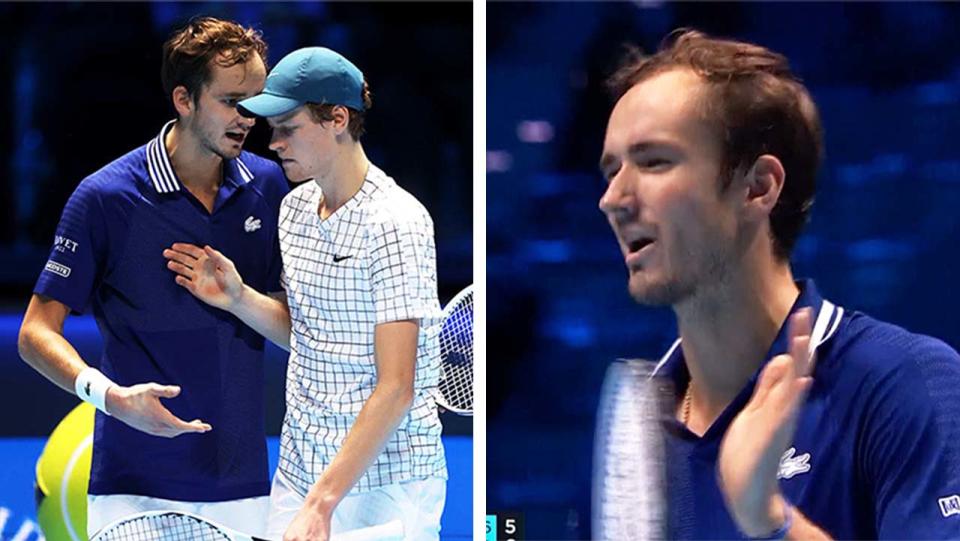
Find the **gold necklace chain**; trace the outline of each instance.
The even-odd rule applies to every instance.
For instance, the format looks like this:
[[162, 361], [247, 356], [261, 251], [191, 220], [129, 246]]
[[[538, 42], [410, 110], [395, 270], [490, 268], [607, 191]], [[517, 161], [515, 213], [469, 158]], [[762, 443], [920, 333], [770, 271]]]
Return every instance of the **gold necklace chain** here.
[[691, 387], [692, 389], [692, 380], [688, 383], [688, 387], [686, 388], [684, 398], [682, 403], [681, 412], [682, 423], [685, 425], [688, 425], [689, 421], [692, 398]]

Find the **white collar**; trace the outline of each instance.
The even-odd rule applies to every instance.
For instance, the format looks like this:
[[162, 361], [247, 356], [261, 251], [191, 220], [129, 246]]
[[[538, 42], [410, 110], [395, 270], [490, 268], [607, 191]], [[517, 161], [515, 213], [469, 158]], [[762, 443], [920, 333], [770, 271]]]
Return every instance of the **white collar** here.
[[[157, 137], [148, 142], [146, 150], [147, 158], [147, 169], [153, 185], [158, 193], [166, 194], [180, 191], [181, 184], [176, 175], [165, 147], [165, 139], [166, 135], [177, 120], [171, 120], [164, 125]], [[236, 162], [238, 176], [243, 183], [249, 182], [255, 177], [241, 159], [237, 158], [233, 160], [224, 160], [224, 180], [235, 178], [227, 170], [229, 162]]]

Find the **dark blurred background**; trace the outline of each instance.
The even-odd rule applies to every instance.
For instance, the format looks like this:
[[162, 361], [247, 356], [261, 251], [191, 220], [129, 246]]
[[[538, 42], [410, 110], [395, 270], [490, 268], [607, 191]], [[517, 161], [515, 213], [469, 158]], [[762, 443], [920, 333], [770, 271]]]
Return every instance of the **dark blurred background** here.
[[[64, 203], [82, 178], [156, 136], [164, 122], [176, 116], [160, 82], [161, 46], [170, 34], [195, 15], [207, 15], [230, 19], [261, 30], [268, 44], [270, 66], [298, 47], [322, 45], [346, 55], [364, 72], [374, 97], [363, 142], [368, 156], [425, 204], [435, 221], [440, 301], [444, 303], [472, 280], [472, 8], [469, 3], [221, 2], [179, 3], [0, 3], [0, 119], [0, 289], [0, 407], [0, 438], [44, 438], [78, 399], [47, 382], [18, 359], [15, 337], [34, 283], [48, 256]], [[445, 535], [469, 535], [471, 419], [444, 414], [445, 442], [454, 442], [460, 495], [458, 527], [444, 518]], [[268, 430], [277, 435], [283, 412], [283, 384], [286, 354], [271, 345], [266, 356]], [[66, 333], [86, 359], [99, 357], [100, 337], [90, 316], [68, 318]], [[260, 121], [244, 148], [275, 160], [268, 148], [269, 127]], [[21, 494], [6, 483], [0, 494], [0, 505], [17, 511]], [[13, 467], [3, 448], [0, 452], [8, 474]], [[24, 494], [32, 501], [32, 486]]]
[[712, 34], [755, 42], [785, 54], [818, 103], [826, 132], [826, 160], [820, 175], [812, 219], [792, 258], [796, 277], [814, 277], [825, 298], [960, 347], [960, 319], [952, 312], [960, 297], [952, 279], [960, 267], [960, 151], [956, 137], [960, 117], [960, 3], [672, 3], [639, 1], [614, 3], [490, 3], [487, 8], [487, 276], [489, 290], [498, 292], [488, 300], [487, 425], [487, 510], [524, 512], [527, 539], [588, 539], [590, 534], [590, 483], [593, 431], [599, 389], [607, 364], [617, 357], [659, 358], [677, 335], [671, 311], [636, 306], [626, 294], [626, 269], [612, 233], [596, 206], [604, 188], [597, 167], [611, 102], [602, 81], [616, 68], [628, 42], [651, 53], [671, 30], [688, 25]]

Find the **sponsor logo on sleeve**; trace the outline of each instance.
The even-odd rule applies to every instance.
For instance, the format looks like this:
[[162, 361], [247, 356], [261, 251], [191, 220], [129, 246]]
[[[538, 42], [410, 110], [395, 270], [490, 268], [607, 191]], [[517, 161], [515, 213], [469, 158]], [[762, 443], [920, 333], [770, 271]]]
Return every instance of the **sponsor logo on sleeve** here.
[[71, 268], [51, 260], [46, 263], [44, 270], [55, 274], [65, 278], [69, 277], [71, 273]]
[[68, 252], [75, 253], [78, 246], [77, 242], [73, 240], [59, 235], [55, 235], [54, 249], [59, 252], [62, 253]]
[[938, 502], [940, 507], [940, 511], [944, 517], [948, 517], [952, 515], [960, 515], [960, 495], [952, 495], [947, 497], [939, 498]]

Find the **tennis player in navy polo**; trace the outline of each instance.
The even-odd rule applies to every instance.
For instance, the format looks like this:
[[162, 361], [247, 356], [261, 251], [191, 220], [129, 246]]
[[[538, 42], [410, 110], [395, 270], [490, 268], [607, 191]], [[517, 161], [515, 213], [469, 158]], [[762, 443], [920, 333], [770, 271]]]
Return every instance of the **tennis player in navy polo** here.
[[[193, 20], [164, 45], [163, 82], [179, 118], [166, 124], [153, 139], [82, 180], [65, 207], [49, 259], [39, 277], [22, 325], [19, 343], [22, 357], [50, 380], [97, 406], [87, 527], [91, 534], [107, 523], [130, 513], [158, 509], [174, 509], [198, 513], [233, 528], [257, 534], [264, 528], [269, 488], [263, 412], [263, 338], [236, 318], [207, 306], [169, 280], [163, 250], [176, 240], [217, 245], [235, 261], [252, 287], [264, 292], [279, 291], [278, 207], [288, 188], [278, 164], [240, 150], [254, 121], [237, 113], [236, 102], [259, 92], [264, 86], [266, 46], [257, 32], [231, 22], [204, 18]], [[62, 336], [62, 324], [69, 312], [93, 312], [104, 340], [103, 356], [88, 365]]]
[[677, 393], [675, 420], [668, 425], [668, 539], [960, 539], [960, 356], [942, 342], [837, 306], [822, 298], [811, 280], [794, 280], [788, 258], [809, 213], [823, 147], [818, 111], [805, 87], [791, 74], [785, 57], [750, 43], [713, 39], [695, 31], [676, 32], [656, 55], [630, 57], [610, 81], [617, 100], [609, 119], [600, 166], [608, 185], [599, 203], [618, 240], [627, 266], [629, 294], [639, 303], [671, 306], [676, 314], [680, 337], [658, 365], [658, 374], [672, 379]]

